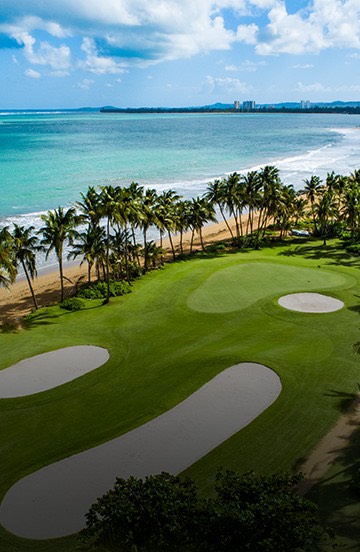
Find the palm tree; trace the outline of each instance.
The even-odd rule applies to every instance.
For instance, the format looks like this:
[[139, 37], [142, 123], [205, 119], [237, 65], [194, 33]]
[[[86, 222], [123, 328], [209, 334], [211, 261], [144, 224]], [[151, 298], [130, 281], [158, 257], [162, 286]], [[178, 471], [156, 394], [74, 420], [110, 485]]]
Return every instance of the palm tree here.
[[107, 294], [104, 303], [108, 303], [110, 299], [110, 270], [109, 266], [110, 264], [109, 260], [110, 256], [110, 239], [111, 241], [110, 230], [111, 226], [118, 216], [118, 191], [111, 185], [101, 186], [100, 201], [101, 205], [100, 209], [103, 217], [106, 217], [106, 249], [105, 264], [106, 272]]
[[320, 231], [323, 238], [323, 244], [325, 247], [329, 231], [330, 222], [333, 221], [337, 214], [337, 204], [334, 198], [334, 194], [329, 190], [325, 190], [321, 195], [318, 201], [314, 207], [314, 213], [319, 223]]
[[226, 197], [225, 193], [226, 189], [226, 181], [217, 179], [213, 181], [215, 182], [210, 182], [207, 187], [207, 191], [205, 192], [204, 196], [207, 201], [213, 205], [218, 207], [221, 215], [232, 238], [234, 237], [232, 230], [225, 216], [224, 210], [226, 206]]
[[310, 204], [310, 211], [313, 219], [314, 229], [315, 235], [317, 231], [316, 223], [315, 206], [316, 200], [317, 200], [322, 189], [323, 188], [321, 179], [317, 176], [313, 176], [309, 179], [304, 179], [305, 186], [302, 192], [304, 193], [307, 199]]
[[72, 245], [72, 250], [70, 253], [68, 258], [76, 258], [81, 255], [82, 259], [80, 265], [82, 265], [86, 260], [88, 267], [88, 283], [91, 283], [91, 272], [94, 265], [96, 270], [98, 279], [100, 279], [100, 268], [102, 267], [103, 272], [105, 275], [105, 259], [106, 255], [105, 236], [105, 230], [101, 227], [96, 227], [90, 224], [89, 224], [83, 232], [76, 232], [75, 238], [76, 240]]
[[282, 185], [279, 175], [279, 170], [273, 166], [268, 165], [263, 168], [258, 173], [262, 188], [262, 195], [259, 199], [260, 207], [258, 225], [258, 238], [261, 231], [263, 236], [270, 219], [274, 217], [277, 211], [281, 195]]
[[202, 233], [202, 229], [204, 225], [208, 222], [216, 222], [215, 210], [212, 204], [211, 204], [204, 198], [197, 197], [192, 199], [191, 204], [190, 221], [190, 225], [192, 228], [192, 236], [191, 243], [190, 252], [192, 252], [193, 240], [195, 231], [199, 234], [200, 240], [201, 245], [203, 250], [205, 250]]
[[36, 253], [39, 249], [37, 236], [33, 234], [34, 226], [31, 226], [27, 228], [18, 225], [14, 223], [14, 229], [12, 233], [13, 243], [13, 250], [16, 263], [21, 265], [24, 271], [33, 301], [35, 309], [38, 309], [38, 305], [31, 281], [33, 280], [37, 274], [36, 265]]
[[188, 231], [190, 227], [191, 209], [191, 200], [179, 200], [175, 206], [176, 210], [176, 214], [175, 218], [176, 230], [180, 235], [180, 252], [182, 256], [184, 252], [183, 247], [183, 236], [184, 232]]
[[81, 193], [82, 201], [77, 202], [76, 205], [80, 212], [84, 221], [86, 221], [94, 228], [99, 227], [102, 216], [101, 205], [101, 199], [99, 194], [93, 186], [89, 186], [86, 194]]
[[60, 276], [61, 298], [61, 303], [64, 299], [63, 253], [65, 241], [71, 244], [75, 235], [75, 226], [79, 223], [79, 218], [76, 214], [76, 210], [73, 206], [66, 211], [61, 207], [57, 207], [59, 208], [52, 211], [48, 211], [46, 215], [41, 215], [41, 219], [44, 221], [45, 225], [39, 230], [39, 234], [42, 235], [41, 244], [42, 248], [46, 253], [46, 259], [47, 259], [51, 251], [54, 251], [58, 260]]
[[143, 270], [145, 274], [148, 268], [147, 241], [147, 232], [152, 225], [153, 225], [155, 221], [155, 216], [154, 209], [156, 202], [157, 198], [156, 189], [147, 189], [144, 194], [142, 200], [141, 207], [141, 211], [140, 226], [143, 232], [144, 256], [144, 265]]
[[15, 281], [17, 273], [17, 266], [14, 257], [12, 236], [7, 227], [0, 228], [0, 285], [7, 288]]
[[167, 232], [170, 244], [174, 261], [176, 257], [176, 254], [172, 237], [172, 233], [176, 231], [176, 216], [177, 218], [176, 203], [179, 201], [180, 197], [174, 190], [169, 190], [163, 192], [157, 199], [154, 222], [160, 231], [160, 246], [162, 249], [162, 239], [164, 230]]
[[259, 209], [261, 205], [261, 198], [262, 200], [261, 192], [262, 184], [259, 173], [256, 171], [249, 171], [243, 178], [245, 202], [246, 202], [248, 209], [248, 218], [246, 230], [246, 235], [253, 233], [254, 219], [254, 215], [255, 211]]
[[236, 172], [229, 175], [226, 180], [222, 182], [223, 194], [223, 199], [224, 203], [230, 214], [235, 220], [236, 232], [238, 240], [242, 234], [241, 214], [244, 207], [244, 193], [243, 183], [240, 179], [240, 175]]
[[280, 227], [280, 233], [279, 237], [280, 241], [283, 237], [285, 232], [290, 229], [292, 221], [296, 215], [296, 193], [292, 185], [284, 185], [281, 189], [279, 200], [277, 205], [277, 209], [274, 215], [276, 224]]
[[360, 190], [359, 186], [356, 182], [349, 180], [348, 184], [345, 188], [343, 196], [343, 206], [341, 212], [346, 222], [351, 234], [351, 240], [353, 243], [358, 236], [360, 228], [359, 229], [360, 217]]

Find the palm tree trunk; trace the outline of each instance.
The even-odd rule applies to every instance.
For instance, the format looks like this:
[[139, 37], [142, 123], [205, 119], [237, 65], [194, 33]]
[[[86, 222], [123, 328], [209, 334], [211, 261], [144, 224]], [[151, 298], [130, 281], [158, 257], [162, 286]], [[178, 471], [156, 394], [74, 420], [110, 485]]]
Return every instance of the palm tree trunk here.
[[195, 230], [193, 227], [192, 232], [190, 246], [190, 254], [191, 254], [193, 249], [193, 245], [194, 237]]
[[203, 252], [204, 250], [205, 252], [205, 249], [203, 239], [202, 233], [202, 229], [201, 226], [198, 230], [201, 244]]
[[107, 289], [107, 293], [105, 301], [105, 303], [109, 303], [110, 297], [110, 285], [109, 264], [109, 249], [110, 229], [110, 222], [108, 217], [107, 219], [107, 225], [106, 256], [106, 275]]
[[183, 254], [183, 230], [181, 227], [180, 232], [180, 250], [182, 256]]
[[172, 239], [170, 230], [168, 230], [168, 235], [172, 251], [173, 257], [174, 262], [176, 258], [175, 248], [174, 247], [173, 241]]
[[31, 279], [28, 273], [25, 263], [22, 260], [22, 265], [27, 281], [32, 297], [35, 308], [37, 311], [38, 307], [37, 300], [31, 283]]
[[144, 246], [144, 266], [143, 271], [144, 273], [147, 271], [148, 265], [148, 260], [147, 245], [146, 241], [147, 237], [146, 229], [145, 227], [143, 232]]
[[227, 227], [232, 239], [234, 238], [234, 236], [231, 228], [224, 214], [221, 204], [219, 204], [219, 206], [220, 212], [225, 223]]
[[63, 302], [64, 298], [64, 292], [63, 273], [63, 269], [62, 252], [59, 256], [58, 260], [59, 266], [60, 278], [61, 296], [61, 302]]

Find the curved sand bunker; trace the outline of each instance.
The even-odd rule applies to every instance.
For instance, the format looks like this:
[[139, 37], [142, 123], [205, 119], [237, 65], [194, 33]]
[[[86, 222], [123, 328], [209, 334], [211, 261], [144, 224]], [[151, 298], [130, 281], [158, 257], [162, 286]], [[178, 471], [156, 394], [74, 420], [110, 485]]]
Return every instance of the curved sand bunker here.
[[0, 398], [11, 398], [29, 395], [48, 390], [73, 380], [103, 365], [109, 358], [109, 354], [107, 350], [103, 348], [94, 346], [74, 346], [42, 354], [22, 361], [10, 367], [0, 371]]
[[344, 306], [343, 302], [332, 297], [317, 293], [296, 293], [283, 296], [277, 301], [281, 306], [289, 310], [297, 311], [307, 313], [327, 313], [339, 310]]
[[134, 430], [106, 443], [48, 466], [20, 480], [7, 493], [0, 507], [0, 522], [5, 528], [19, 536], [36, 539], [44, 539], [64, 536], [78, 531], [85, 526], [84, 516], [91, 504], [113, 486], [116, 477], [126, 478], [130, 476], [143, 477], [165, 471], [175, 474], [181, 472], [252, 421], [275, 401], [281, 390], [280, 378], [275, 372], [264, 366], [252, 363], [242, 363], [229, 368], [218, 375], [185, 400], [167, 412]]

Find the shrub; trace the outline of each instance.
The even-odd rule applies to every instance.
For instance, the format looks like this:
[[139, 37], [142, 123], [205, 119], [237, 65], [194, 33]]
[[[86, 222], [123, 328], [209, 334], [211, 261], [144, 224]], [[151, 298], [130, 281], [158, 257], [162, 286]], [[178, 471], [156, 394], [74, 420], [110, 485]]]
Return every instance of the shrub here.
[[76, 311], [81, 310], [84, 306], [84, 304], [82, 300], [78, 298], [74, 297], [73, 298], [69, 298], [60, 303], [60, 308], [70, 311]]
[[[79, 290], [77, 293], [77, 297], [88, 299], [102, 299], [106, 298], [107, 294], [107, 283], [102, 281], [98, 282], [87, 285]], [[121, 296], [131, 292], [131, 286], [126, 282], [120, 281], [116, 281], [110, 280], [110, 296], [112, 297]]]
[[346, 248], [345, 248], [347, 252], [352, 254], [355, 255], [360, 255], [360, 244], [358, 243], [354, 244], [351, 244], [346, 246]]

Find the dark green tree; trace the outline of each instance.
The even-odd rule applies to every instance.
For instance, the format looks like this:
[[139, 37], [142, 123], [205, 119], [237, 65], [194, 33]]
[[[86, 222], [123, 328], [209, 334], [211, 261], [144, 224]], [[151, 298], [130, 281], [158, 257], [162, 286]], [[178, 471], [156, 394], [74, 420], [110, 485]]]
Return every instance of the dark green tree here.
[[216, 497], [208, 500], [202, 513], [201, 534], [202, 546], [198, 549], [210, 552], [283, 552], [313, 550], [315, 545], [324, 537], [324, 531], [319, 523], [316, 505], [295, 493], [296, 485], [301, 481], [301, 476], [293, 476], [283, 473], [258, 477], [252, 472], [241, 475], [231, 471], [219, 471], [216, 478]]
[[14, 256], [16, 264], [21, 266], [24, 271], [25, 275], [30, 291], [35, 309], [38, 309], [38, 305], [32, 284], [32, 280], [37, 276], [36, 263], [36, 253], [39, 249], [38, 242], [38, 237], [33, 233], [34, 229], [34, 225], [27, 228], [18, 225], [14, 223], [14, 228], [12, 234]]
[[13, 241], [11, 233], [9, 231], [8, 227], [4, 227], [0, 229], [0, 285], [7, 288], [15, 281], [17, 273], [17, 264], [14, 257], [13, 245]]
[[39, 233], [42, 237], [40, 242], [43, 250], [46, 252], [46, 259], [52, 250], [55, 252], [59, 267], [60, 276], [61, 298], [61, 303], [64, 299], [64, 292], [63, 259], [64, 246], [67, 241], [70, 245], [71, 244], [75, 235], [75, 228], [79, 221], [79, 219], [73, 206], [66, 211], [61, 207], [52, 211], [48, 211], [46, 215], [41, 215], [44, 225], [39, 231]]
[[215, 496], [207, 499], [201, 499], [193, 482], [188, 479], [184, 480], [166, 473], [147, 477], [143, 480], [131, 477], [127, 480], [117, 479], [114, 488], [109, 491], [92, 506], [86, 516], [86, 527], [79, 536], [85, 542], [99, 546], [108, 551], [131, 552], [296, 552], [311, 550], [327, 535], [318, 521], [316, 505], [295, 493], [302, 476], [292, 476], [284, 473], [258, 477], [252, 472], [242, 475], [229, 471], [220, 470], [216, 476]]
[[189, 480], [182, 480], [165, 472], [161, 474], [147, 477], [143, 480], [132, 477], [126, 480], [118, 478], [113, 489], [109, 491], [94, 504], [86, 515], [86, 527], [81, 533], [80, 538], [88, 542], [105, 547], [106, 550], [126, 552], [142, 551], [173, 552], [184, 550], [183, 545], [190, 544], [192, 537], [192, 529], [197, 508], [197, 492], [194, 483]]

